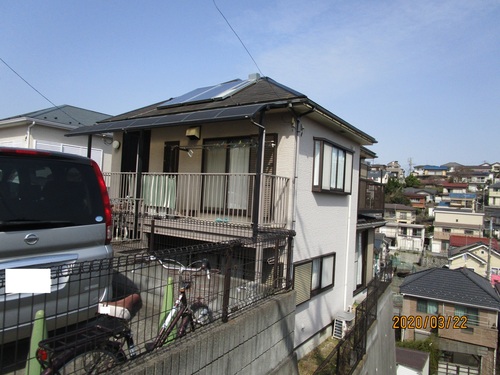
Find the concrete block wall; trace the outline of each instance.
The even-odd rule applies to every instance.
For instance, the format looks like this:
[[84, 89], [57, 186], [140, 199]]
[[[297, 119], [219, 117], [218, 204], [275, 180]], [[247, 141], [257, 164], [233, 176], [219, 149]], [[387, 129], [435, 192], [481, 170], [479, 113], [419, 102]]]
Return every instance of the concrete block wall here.
[[227, 323], [217, 322], [194, 332], [181, 339], [181, 342], [157, 350], [127, 363], [115, 369], [112, 373], [153, 375], [160, 374], [176, 374], [180, 375], [199, 374], [237, 374], [241, 375], [278, 374], [298, 374], [295, 358], [293, 352], [295, 313], [295, 291], [275, 296], [230, 319]]

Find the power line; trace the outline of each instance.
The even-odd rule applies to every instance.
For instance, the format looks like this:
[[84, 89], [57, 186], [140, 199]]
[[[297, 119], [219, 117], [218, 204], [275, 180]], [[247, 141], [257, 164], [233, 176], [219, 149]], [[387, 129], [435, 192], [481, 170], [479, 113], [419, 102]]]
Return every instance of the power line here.
[[[262, 77], [265, 77], [259, 66], [247, 47], [243, 41], [235, 30], [230, 23], [218, 6], [215, 0], [213, 0], [213, 3], [215, 7], [227, 24], [237, 38], [255, 65], [258, 71]], [[270, 80], [266, 80], [266, 81], [273, 92], [276, 96], [278, 98], [280, 97], [279, 96], [274, 87], [269, 81]]]
[[16, 75], [37, 93], [50, 103], [51, 105], [59, 110], [65, 114], [73, 120], [78, 123], [80, 123], [81, 122], [74, 118], [66, 112], [61, 108], [55, 104], [48, 98], [37, 89], [24, 78], [15, 70], [4, 60], [0, 57], [0, 61], [4, 64]]
[[263, 77], [264, 75], [261, 70], [256, 61], [238, 34], [231, 25], [228, 20], [218, 6], [215, 1], [216, 0], [212, 0], [215, 7], [223, 18], [232, 31], [238, 39], [241, 44], [248, 54], [257, 68], [259, 72]]

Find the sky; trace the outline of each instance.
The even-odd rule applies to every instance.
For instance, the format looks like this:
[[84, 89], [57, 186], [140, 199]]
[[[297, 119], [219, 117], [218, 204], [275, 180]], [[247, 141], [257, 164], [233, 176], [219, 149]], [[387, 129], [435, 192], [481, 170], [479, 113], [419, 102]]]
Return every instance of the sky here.
[[500, 0], [301, 0], [255, 0], [251, 1], [209, 0], [120, 1], [116, 0], [1, 0], [0, 8], [0, 119], [50, 107], [67, 104], [112, 115], [116, 115], [183, 94], [195, 88], [247, 77], [257, 72], [298, 91], [377, 140], [370, 148], [378, 157], [372, 162], [380, 164], [398, 161], [405, 170], [416, 165], [440, 165], [450, 162], [473, 165], [500, 161]]

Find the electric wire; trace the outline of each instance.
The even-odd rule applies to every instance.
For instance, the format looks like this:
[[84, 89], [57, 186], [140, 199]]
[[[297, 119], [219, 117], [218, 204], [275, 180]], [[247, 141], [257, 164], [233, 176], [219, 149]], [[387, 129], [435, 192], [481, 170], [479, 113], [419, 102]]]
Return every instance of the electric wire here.
[[[218, 6], [215, 0], [212, 0], [215, 7], [227, 24], [231, 30], [237, 38], [251, 59], [262, 77], [265, 77], [264, 73], [263, 73], [258, 64], [243, 41], [240, 37], [236, 31], [232, 26], [229, 21]], [[278, 98], [280, 97], [279, 96], [275, 89], [267, 79], [266, 81], [276, 96]]]
[[54, 103], [47, 97], [37, 89], [23, 77], [14, 69], [2, 58], [0, 56], [0, 61], [6, 66], [16, 75], [23, 81], [32, 89], [47, 101], [54, 107], [62, 112], [77, 123], [81, 123], [81, 122], [70, 115], [61, 108]]

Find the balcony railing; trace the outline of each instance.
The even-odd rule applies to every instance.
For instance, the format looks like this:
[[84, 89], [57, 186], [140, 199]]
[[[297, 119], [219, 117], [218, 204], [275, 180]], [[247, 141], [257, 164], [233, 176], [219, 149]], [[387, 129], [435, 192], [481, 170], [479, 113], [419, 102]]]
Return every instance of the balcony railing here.
[[359, 184], [359, 188], [358, 211], [378, 211], [383, 212], [384, 208], [384, 185], [367, 179], [360, 179]]
[[[114, 212], [138, 213], [142, 217], [167, 218], [171, 217], [197, 219], [225, 223], [244, 225], [258, 224], [260, 226], [276, 228], [285, 228], [288, 221], [288, 202], [290, 187], [290, 182], [288, 178], [265, 174], [261, 175], [260, 187], [256, 187], [256, 174], [202, 173], [143, 173], [141, 185], [137, 187], [137, 175], [133, 173], [104, 173], [110, 198], [114, 206]], [[260, 201], [258, 213], [259, 217], [255, 219], [254, 201], [256, 188], [258, 188]], [[136, 193], [140, 187], [140, 197]]]

